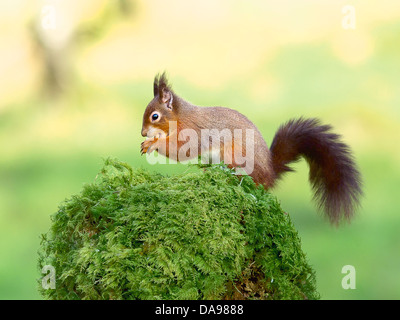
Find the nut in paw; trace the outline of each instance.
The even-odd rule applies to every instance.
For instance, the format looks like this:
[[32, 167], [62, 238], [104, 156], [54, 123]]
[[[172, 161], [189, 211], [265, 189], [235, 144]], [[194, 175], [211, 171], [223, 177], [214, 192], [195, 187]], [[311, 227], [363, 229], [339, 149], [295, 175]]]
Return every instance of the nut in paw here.
[[156, 149], [154, 144], [158, 140], [154, 138], [150, 138], [148, 139], [147, 139], [141, 143], [141, 154], [143, 155], [145, 153], [150, 153]]

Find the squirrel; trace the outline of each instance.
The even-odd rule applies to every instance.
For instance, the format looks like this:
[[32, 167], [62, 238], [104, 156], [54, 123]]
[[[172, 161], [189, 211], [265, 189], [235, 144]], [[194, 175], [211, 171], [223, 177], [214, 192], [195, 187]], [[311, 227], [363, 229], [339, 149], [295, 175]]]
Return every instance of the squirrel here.
[[[141, 154], [150, 153], [156, 150], [160, 154], [176, 160], [178, 154], [182, 155], [182, 151], [189, 158], [186, 151], [200, 151], [202, 144], [209, 148], [209, 141], [204, 140], [200, 131], [213, 129], [221, 132], [230, 133], [238, 129], [242, 130], [252, 130], [253, 135], [248, 135], [246, 131], [246, 141], [243, 137], [235, 138], [233, 145], [223, 143], [219, 145], [217, 150], [211, 150], [225, 160], [230, 153], [236, 152], [237, 146], [246, 148], [251, 145], [253, 149], [254, 159], [253, 167], [247, 172], [257, 185], [261, 185], [266, 189], [273, 188], [286, 172], [294, 171], [288, 164], [296, 162], [302, 157], [309, 163], [309, 179], [318, 208], [323, 210], [331, 223], [338, 225], [343, 219], [350, 221], [359, 205], [362, 194], [362, 188], [361, 175], [357, 168], [349, 147], [340, 140], [340, 136], [331, 132], [331, 125], [321, 125], [319, 120], [314, 118], [308, 119], [301, 118], [290, 120], [279, 127], [269, 148], [256, 126], [245, 116], [237, 111], [223, 107], [202, 107], [196, 106], [186, 101], [173, 92], [164, 72], [161, 76], [157, 75], [154, 80], [153, 87], [154, 98], [150, 102], [144, 111], [141, 135], [148, 138], [141, 144]], [[186, 131], [190, 130], [195, 133], [194, 138], [188, 142], [179, 135]], [[244, 168], [234, 160], [229, 163], [228, 168]], [[220, 136], [216, 139], [226, 138]]]

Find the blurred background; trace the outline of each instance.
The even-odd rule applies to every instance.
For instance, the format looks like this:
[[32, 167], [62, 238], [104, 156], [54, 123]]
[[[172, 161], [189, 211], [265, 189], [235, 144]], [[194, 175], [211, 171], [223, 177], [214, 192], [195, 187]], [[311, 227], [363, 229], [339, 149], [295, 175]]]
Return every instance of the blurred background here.
[[[194, 1], [180, 0], [84, 0], [0, 1], [0, 299], [40, 299], [36, 283], [41, 276], [37, 264], [40, 235], [48, 231], [51, 217], [63, 200], [79, 192], [84, 184], [92, 182], [102, 165], [102, 158], [113, 156], [135, 167], [144, 167], [164, 173], [174, 174], [185, 169], [183, 165], [149, 165], [140, 153], [142, 113], [152, 97], [152, 85], [155, 74], [166, 70], [176, 93], [194, 104], [204, 106], [226, 106], [242, 112], [256, 124], [269, 145], [279, 125], [293, 117], [317, 117], [333, 126], [353, 150], [364, 179], [365, 196], [354, 223], [336, 229], [316, 213], [308, 180], [308, 168], [304, 161], [295, 165], [297, 173], [287, 175], [275, 192], [284, 208], [290, 214], [302, 240], [303, 248], [316, 272], [318, 289], [322, 299], [400, 299], [400, 214], [399, 210], [400, 160], [400, 2], [396, 0], [326, 0], [277, 1], [211, 0]], [[356, 289], [342, 289], [342, 268], [350, 264], [356, 269]]]

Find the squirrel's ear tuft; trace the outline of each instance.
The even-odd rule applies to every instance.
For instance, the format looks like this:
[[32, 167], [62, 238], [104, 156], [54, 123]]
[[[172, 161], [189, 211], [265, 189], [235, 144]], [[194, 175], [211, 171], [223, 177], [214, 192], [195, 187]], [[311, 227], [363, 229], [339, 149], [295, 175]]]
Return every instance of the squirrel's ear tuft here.
[[155, 98], [158, 94], [159, 82], [159, 75], [156, 75], [154, 79], [153, 86], [153, 90], [154, 96]]
[[167, 107], [172, 110], [172, 108], [173, 94], [167, 79], [165, 71], [161, 76], [157, 75], [155, 78], [153, 86], [154, 93], [154, 97], [158, 95], [159, 99], [160, 102], [163, 103], [167, 104]]

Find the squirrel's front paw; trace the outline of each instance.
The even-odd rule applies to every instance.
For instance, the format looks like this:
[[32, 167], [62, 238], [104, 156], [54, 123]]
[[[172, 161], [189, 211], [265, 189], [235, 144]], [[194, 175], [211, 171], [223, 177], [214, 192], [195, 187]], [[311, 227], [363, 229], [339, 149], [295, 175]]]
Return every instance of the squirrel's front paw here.
[[158, 140], [154, 138], [150, 138], [152, 139], [148, 139], [141, 143], [141, 154], [143, 155], [145, 153], [151, 153], [153, 151], [157, 149], [156, 146], [155, 142]]

